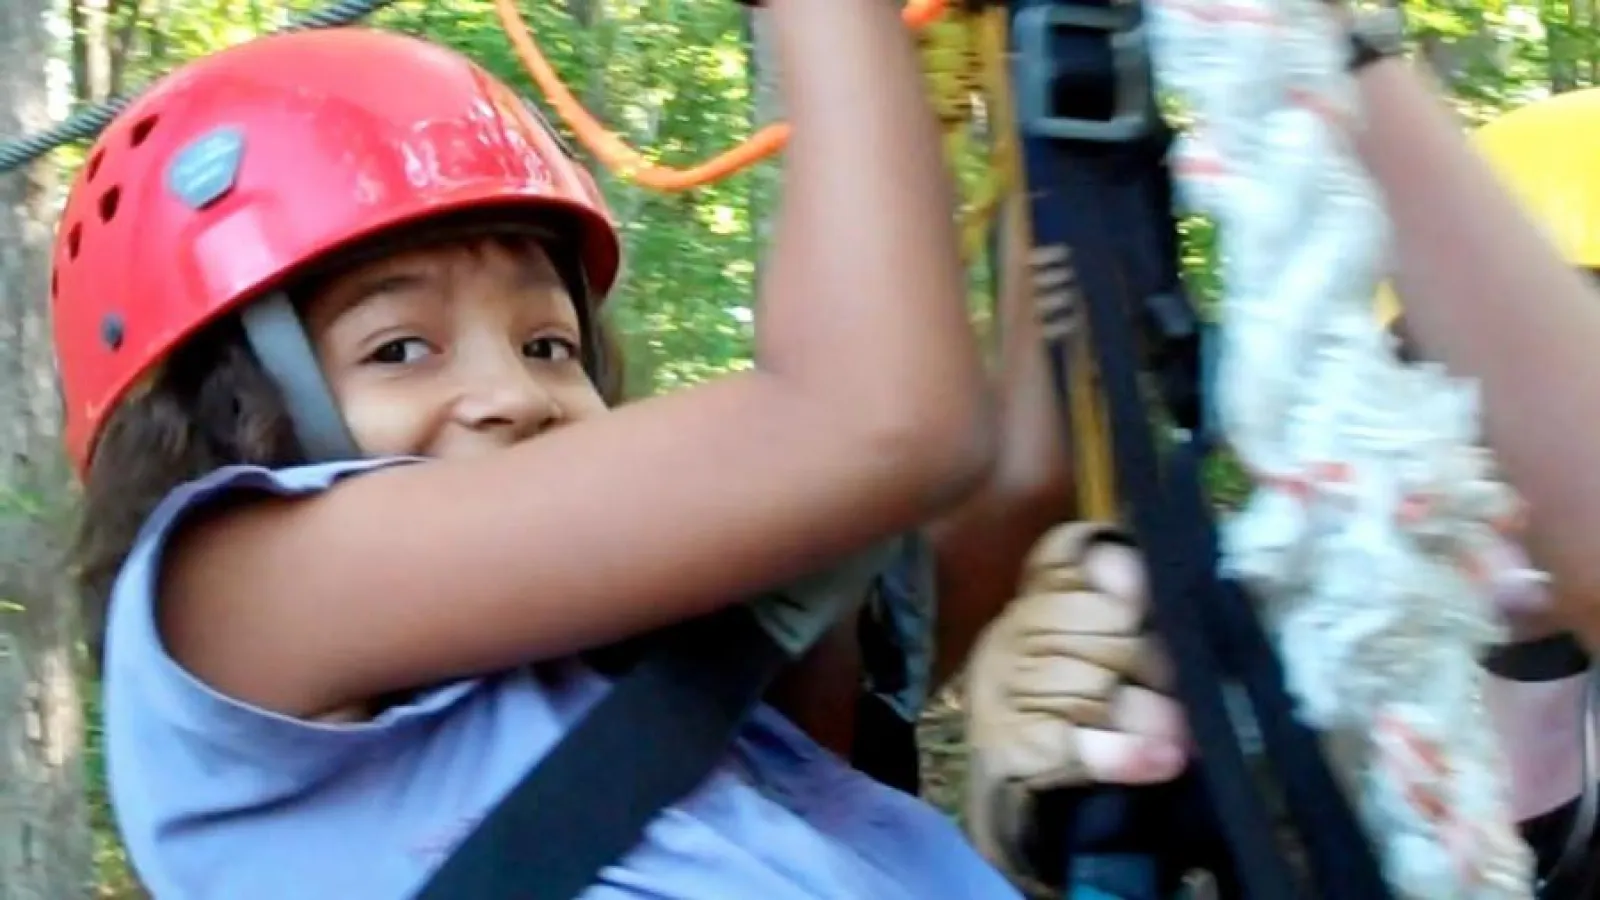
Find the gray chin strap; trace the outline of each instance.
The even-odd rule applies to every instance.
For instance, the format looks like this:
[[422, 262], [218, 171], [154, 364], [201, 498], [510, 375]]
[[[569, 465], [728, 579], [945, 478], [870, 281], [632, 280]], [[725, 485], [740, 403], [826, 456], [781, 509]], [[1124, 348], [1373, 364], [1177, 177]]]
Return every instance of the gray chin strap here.
[[298, 314], [285, 294], [275, 293], [243, 308], [241, 319], [246, 340], [261, 366], [280, 391], [298, 440], [309, 462], [326, 462], [358, 459], [362, 456], [348, 430], [323, 376]]

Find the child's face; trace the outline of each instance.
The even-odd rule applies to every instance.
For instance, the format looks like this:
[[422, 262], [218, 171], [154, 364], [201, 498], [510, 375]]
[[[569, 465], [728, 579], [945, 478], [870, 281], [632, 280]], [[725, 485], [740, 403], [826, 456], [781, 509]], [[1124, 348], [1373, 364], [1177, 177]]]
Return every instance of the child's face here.
[[414, 455], [441, 458], [470, 457], [501, 449], [555, 428], [605, 412], [605, 405], [580, 362], [580, 323], [574, 304], [548, 257], [532, 242], [485, 239], [396, 254], [350, 271], [327, 284], [306, 306], [305, 320], [326, 377], [358, 446], [367, 455]]

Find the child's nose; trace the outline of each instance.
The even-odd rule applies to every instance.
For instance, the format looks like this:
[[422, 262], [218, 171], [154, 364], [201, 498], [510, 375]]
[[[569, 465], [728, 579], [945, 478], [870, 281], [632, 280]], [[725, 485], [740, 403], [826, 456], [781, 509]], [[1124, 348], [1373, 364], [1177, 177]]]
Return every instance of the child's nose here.
[[532, 436], [563, 419], [563, 412], [553, 392], [517, 359], [508, 365], [479, 366], [457, 402], [456, 417], [461, 424], [476, 431], [501, 433], [512, 442]]

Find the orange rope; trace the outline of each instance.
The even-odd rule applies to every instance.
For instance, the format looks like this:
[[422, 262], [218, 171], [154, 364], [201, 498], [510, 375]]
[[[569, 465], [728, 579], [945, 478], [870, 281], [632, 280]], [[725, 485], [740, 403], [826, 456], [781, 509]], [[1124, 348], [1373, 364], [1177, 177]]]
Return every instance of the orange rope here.
[[[655, 165], [625, 143], [583, 107], [541, 52], [514, 0], [495, 0], [496, 12], [519, 58], [546, 98], [584, 146], [610, 170], [640, 186], [664, 192], [680, 192], [724, 179], [781, 151], [789, 136], [789, 124], [780, 122], [768, 125], [741, 143], [704, 162], [685, 169]], [[947, 0], [908, 0], [901, 17], [908, 28], [920, 29], [943, 15]]]

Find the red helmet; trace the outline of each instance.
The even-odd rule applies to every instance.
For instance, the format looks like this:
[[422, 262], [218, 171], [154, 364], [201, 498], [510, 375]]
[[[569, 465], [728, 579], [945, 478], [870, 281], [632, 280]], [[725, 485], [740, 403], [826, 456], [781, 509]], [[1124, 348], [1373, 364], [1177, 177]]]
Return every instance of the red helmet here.
[[524, 210], [571, 235], [592, 295], [602, 298], [617, 277], [620, 243], [593, 181], [511, 89], [454, 51], [411, 38], [361, 29], [309, 31], [260, 39], [197, 61], [168, 76], [117, 118], [97, 141], [73, 186], [57, 232], [51, 292], [54, 333], [65, 400], [67, 449], [80, 470], [86, 466], [105, 418], [126, 393], [192, 332], [290, 280], [309, 263], [380, 232], [441, 215], [479, 212], [514, 216]]

